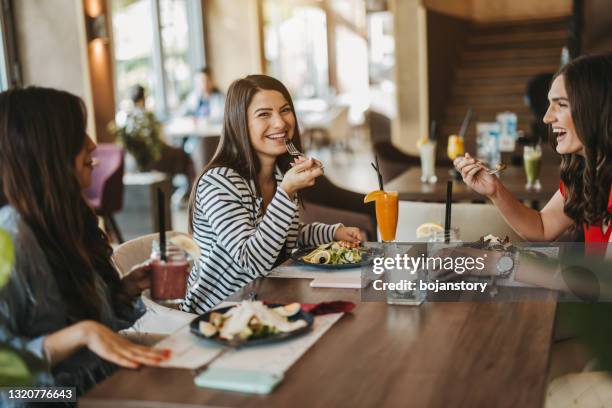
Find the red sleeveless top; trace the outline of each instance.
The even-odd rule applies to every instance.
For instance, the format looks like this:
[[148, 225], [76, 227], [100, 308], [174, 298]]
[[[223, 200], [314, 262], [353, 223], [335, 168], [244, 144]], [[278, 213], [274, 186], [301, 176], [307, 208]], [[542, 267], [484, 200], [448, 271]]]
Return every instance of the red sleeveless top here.
[[[583, 227], [585, 236], [585, 243], [608, 243], [612, 232], [612, 223], [607, 227], [606, 232], [602, 231], [602, 226], [600, 222], [600, 224], [587, 226], [586, 223]], [[612, 189], [611, 187], [607, 208], [608, 212], [612, 214]], [[560, 185], [560, 191], [564, 198], [565, 196], [565, 187], [563, 182], [561, 180]]]

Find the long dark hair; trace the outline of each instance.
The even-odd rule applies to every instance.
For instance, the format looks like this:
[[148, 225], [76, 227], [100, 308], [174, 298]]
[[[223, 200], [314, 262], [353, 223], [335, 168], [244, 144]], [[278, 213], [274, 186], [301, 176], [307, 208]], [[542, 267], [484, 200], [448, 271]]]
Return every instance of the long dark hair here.
[[[292, 99], [286, 87], [277, 79], [264, 75], [251, 75], [234, 81], [229, 87], [225, 103], [223, 128], [219, 145], [213, 158], [201, 173], [192, 189], [189, 207], [189, 225], [191, 230], [198, 183], [203, 175], [211, 168], [218, 167], [228, 167], [233, 169], [246, 179], [254, 181], [257, 195], [262, 196], [257, 176], [261, 168], [260, 161], [250, 141], [248, 126], [247, 110], [255, 94], [262, 90], [275, 90], [282, 94], [290, 106], [295, 118], [295, 112]], [[289, 170], [292, 157], [286, 153], [277, 158], [277, 164], [283, 173]], [[292, 140], [294, 145], [301, 150], [301, 145], [299, 128], [296, 120], [296, 124]]]
[[[563, 76], [577, 136], [584, 146], [585, 156], [575, 153], [562, 155], [561, 168], [561, 178], [566, 188], [564, 211], [579, 226], [584, 223], [591, 225], [610, 222], [611, 216], [607, 210], [612, 178], [612, 54], [602, 55], [580, 57], [562, 67], [555, 77]], [[554, 135], [549, 138], [556, 149], [556, 140]]]
[[82, 99], [67, 92], [47, 88], [30, 87], [23, 89], [14, 89], [0, 93], [0, 186], [7, 203], [14, 207], [32, 230], [45, 255], [63, 299], [70, 322], [86, 319], [101, 320], [100, 295], [96, 289], [95, 280], [100, 278], [110, 293], [114, 307], [129, 306], [129, 298], [111, 261], [112, 250], [104, 233], [98, 226], [97, 217], [84, 199], [75, 169], [75, 159], [85, 144], [86, 136], [86, 110]]

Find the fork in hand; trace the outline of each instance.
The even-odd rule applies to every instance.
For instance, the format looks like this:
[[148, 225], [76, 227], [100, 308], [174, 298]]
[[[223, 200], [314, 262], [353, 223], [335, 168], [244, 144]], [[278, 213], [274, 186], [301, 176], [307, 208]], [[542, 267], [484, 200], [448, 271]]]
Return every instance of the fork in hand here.
[[[291, 140], [291, 139], [286, 138], [285, 140], [285, 144], [287, 148], [287, 152], [292, 156], [297, 157], [305, 157], [305, 155], [298, 150]], [[323, 168], [322, 164], [316, 160], [314, 160], [317, 167]]]

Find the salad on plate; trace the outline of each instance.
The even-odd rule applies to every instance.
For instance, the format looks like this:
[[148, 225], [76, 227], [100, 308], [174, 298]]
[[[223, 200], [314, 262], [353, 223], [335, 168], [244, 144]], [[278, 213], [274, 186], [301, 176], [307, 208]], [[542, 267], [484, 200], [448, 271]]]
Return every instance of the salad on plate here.
[[357, 243], [353, 243], [345, 241], [338, 241], [321, 245], [300, 258], [305, 263], [318, 265], [321, 264], [333, 265], [356, 264], [360, 263], [366, 250]]
[[293, 303], [286, 305], [267, 305], [260, 301], [245, 300], [234, 306], [214, 310], [196, 319], [198, 332], [205, 338], [219, 340], [223, 342], [239, 342], [243, 343], [299, 332], [308, 327], [310, 323], [304, 318], [300, 303]]

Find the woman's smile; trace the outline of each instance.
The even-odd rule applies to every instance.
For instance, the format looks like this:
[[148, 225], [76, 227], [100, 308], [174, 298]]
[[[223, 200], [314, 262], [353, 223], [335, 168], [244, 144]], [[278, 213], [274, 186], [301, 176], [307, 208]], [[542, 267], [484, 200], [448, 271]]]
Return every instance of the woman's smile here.
[[253, 147], [259, 156], [260, 160], [265, 160], [266, 157], [274, 160], [279, 156], [286, 153], [285, 141], [292, 139], [296, 126], [296, 119], [293, 111], [289, 103], [280, 92], [273, 90], [259, 90], [254, 96], [248, 108], [248, 118], [249, 136]]

